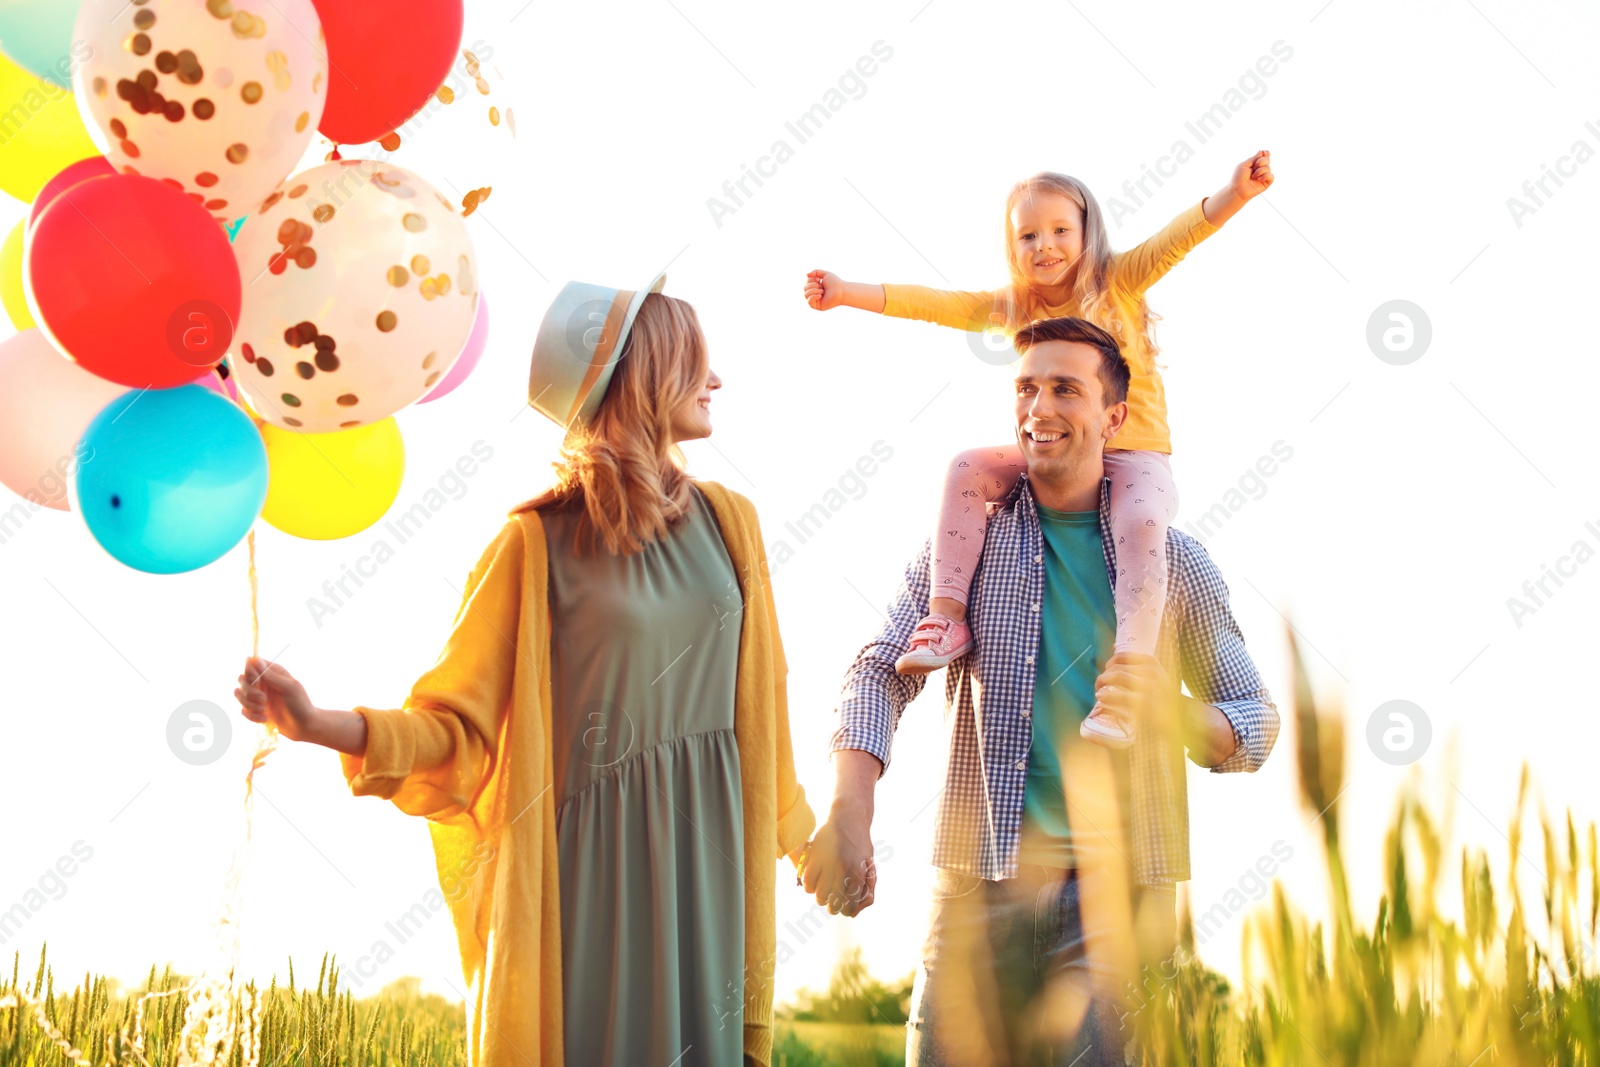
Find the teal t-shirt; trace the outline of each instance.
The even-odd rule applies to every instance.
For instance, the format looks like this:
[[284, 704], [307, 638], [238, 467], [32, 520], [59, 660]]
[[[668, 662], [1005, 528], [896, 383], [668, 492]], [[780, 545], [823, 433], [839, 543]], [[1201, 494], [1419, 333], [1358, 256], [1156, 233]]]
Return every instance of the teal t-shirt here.
[[1115, 605], [1102, 547], [1098, 511], [1061, 511], [1037, 505], [1043, 537], [1044, 596], [1041, 611], [1041, 633], [1033, 703], [1032, 737], [1027, 767], [1020, 861], [1055, 867], [1077, 866], [1062, 783], [1062, 752], [1064, 745], [1081, 743], [1078, 727], [1094, 704], [1094, 682], [1112, 651], [1115, 639]]

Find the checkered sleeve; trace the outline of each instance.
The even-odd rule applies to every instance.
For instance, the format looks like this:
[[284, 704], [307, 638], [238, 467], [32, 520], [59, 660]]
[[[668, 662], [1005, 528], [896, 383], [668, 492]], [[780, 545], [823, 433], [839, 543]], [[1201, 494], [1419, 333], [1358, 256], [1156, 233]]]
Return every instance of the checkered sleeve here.
[[887, 607], [887, 620], [877, 635], [860, 650], [845, 675], [836, 715], [836, 727], [830, 743], [830, 753], [842, 749], [862, 749], [877, 757], [887, 770], [892, 737], [904, 708], [923, 690], [927, 675], [902, 675], [895, 670], [895, 661], [907, 651], [914, 628], [928, 611], [930, 596], [931, 537], [908, 566], [903, 579]]
[[1215, 773], [1258, 770], [1272, 750], [1279, 731], [1279, 714], [1245, 646], [1244, 639], [1229, 606], [1228, 589], [1215, 563], [1200, 543], [1184, 537], [1183, 571], [1186, 589], [1184, 623], [1180, 628], [1179, 652], [1182, 677], [1195, 697], [1220, 709], [1232, 726], [1236, 743], [1235, 751], [1224, 761], [1210, 768]]

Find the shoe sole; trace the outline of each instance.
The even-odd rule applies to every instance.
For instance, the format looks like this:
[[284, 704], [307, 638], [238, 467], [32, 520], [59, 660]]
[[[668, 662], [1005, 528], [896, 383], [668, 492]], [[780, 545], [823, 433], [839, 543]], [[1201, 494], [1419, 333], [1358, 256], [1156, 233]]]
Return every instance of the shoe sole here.
[[1085, 719], [1080, 726], [1080, 735], [1087, 740], [1118, 750], [1129, 748], [1134, 743], [1132, 739], [1120, 733], [1109, 733], [1103, 730], [1091, 719]]
[[897, 673], [911, 675], [929, 673], [946, 666], [968, 652], [974, 647], [974, 643], [971, 642], [946, 655], [929, 658], [923, 657], [912, 658], [917, 654], [908, 653], [897, 659], [895, 666]]

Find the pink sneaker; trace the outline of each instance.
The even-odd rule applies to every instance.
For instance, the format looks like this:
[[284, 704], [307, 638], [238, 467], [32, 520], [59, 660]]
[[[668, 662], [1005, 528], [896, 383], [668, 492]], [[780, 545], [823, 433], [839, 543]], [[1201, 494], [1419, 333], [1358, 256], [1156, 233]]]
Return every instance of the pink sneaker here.
[[908, 675], [925, 674], [947, 665], [971, 649], [974, 644], [970, 629], [966, 623], [934, 611], [920, 621], [911, 638], [908, 651], [898, 658], [895, 665], [897, 672]]
[[1097, 703], [1080, 725], [1080, 735], [1085, 739], [1113, 749], [1125, 749], [1131, 746], [1134, 740], [1133, 724]]

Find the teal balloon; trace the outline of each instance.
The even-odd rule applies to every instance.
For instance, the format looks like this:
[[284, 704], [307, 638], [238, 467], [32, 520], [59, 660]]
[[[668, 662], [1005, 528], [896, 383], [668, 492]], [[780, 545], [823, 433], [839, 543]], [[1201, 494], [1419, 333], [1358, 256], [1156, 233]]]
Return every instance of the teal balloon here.
[[72, 70], [82, 59], [72, 53], [74, 26], [80, 6], [79, 0], [0, 0], [0, 49], [16, 64], [70, 91], [72, 87]]
[[243, 538], [264, 507], [268, 484], [266, 446], [251, 419], [232, 401], [202, 386], [190, 384], [168, 389], [133, 390], [110, 402], [89, 424], [80, 441], [81, 462], [72, 483], [71, 509], [82, 516], [94, 538], [110, 555], [131, 568], [154, 574], [182, 573], [200, 568], [222, 557]]
[[247, 216], [242, 216], [228, 224], [228, 234], [230, 242], [234, 240], [242, 226], [246, 220]]

